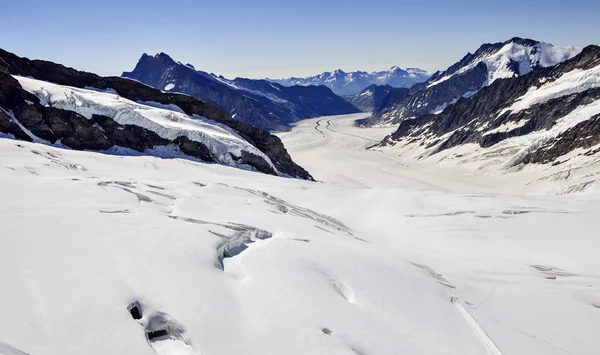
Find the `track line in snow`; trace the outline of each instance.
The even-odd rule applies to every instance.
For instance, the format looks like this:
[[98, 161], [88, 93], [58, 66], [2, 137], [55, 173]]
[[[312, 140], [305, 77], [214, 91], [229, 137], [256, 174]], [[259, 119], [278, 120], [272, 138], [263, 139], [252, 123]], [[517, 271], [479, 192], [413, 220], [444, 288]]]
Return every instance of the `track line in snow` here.
[[4, 342], [0, 341], [0, 355], [30, 355], [26, 353]]
[[[491, 339], [469, 312], [463, 305], [461, 300], [452, 293], [449, 293], [449, 298], [451, 302], [458, 310], [461, 315], [467, 322], [474, 333], [485, 348], [488, 355], [502, 355], [502, 353], [496, 346]], [[414, 266], [426, 272], [428, 276], [436, 280], [440, 284], [455, 290], [457, 288], [447, 280], [443, 275], [426, 265], [415, 263], [410, 263]]]
[[454, 295], [450, 295], [450, 300], [457, 309], [462, 316], [467, 322], [475, 334], [486, 350], [487, 355], [503, 355], [501, 351], [499, 350], [491, 339], [478, 323], [463, 305], [460, 299]]

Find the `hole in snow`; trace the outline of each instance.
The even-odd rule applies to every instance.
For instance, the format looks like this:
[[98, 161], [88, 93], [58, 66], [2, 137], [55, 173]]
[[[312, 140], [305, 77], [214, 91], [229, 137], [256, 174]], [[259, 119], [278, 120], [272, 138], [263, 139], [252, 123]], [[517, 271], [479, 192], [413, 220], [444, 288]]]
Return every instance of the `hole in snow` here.
[[143, 317], [142, 316], [141, 306], [136, 302], [133, 303], [131, 303], [128, 307], [128, 309], [133, 319], [138, 320], [139, 320]]
[[329, 335], [333, 335], [333, 331], [327, 328], [323, 328], [322, 331], [324, 334]]
[[156, 338], [165, 337], [169, 335], [168, 331], [165, 329], [160, 329], [162, 330], [152, 331], [148, 332], [147, 334], [148, 340], [151, 340]]

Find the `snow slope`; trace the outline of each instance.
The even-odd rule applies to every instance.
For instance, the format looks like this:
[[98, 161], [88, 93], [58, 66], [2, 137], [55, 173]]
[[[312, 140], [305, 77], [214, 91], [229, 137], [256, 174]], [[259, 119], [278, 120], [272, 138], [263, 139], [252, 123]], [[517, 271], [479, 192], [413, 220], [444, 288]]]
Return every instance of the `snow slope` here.
[[542, 78], [539, 82], [538, 86], [532, 86], [526, 94], [519, 98], [514, 104], [500, 112], [499, 115], [508, 111], [515, 112], [521, 111], [535, 105], [541, 104], [549, 101], [553, 99], [558, 98], [572, 94], [583, 92], [590, 89], [600, 87], [600, 65], [587, 70], [576, 69], [564, 74], [555, 80], [549, 81], [548, 78]]
[[223, 166], [144, 156], [118, 156], [70, 150], [0, 138], [0, 224], [2, 228], [0, 255], [0, 353], [13, 354], [304, 354], [544, 354], [593, 354], [600, 346], [600, 265], [595, 228], [600, 207], [599, 193], [564, 196], [537, 196], [515, 195], [524, 187], [504, 177], [469, 176], [464, 171], [407, 166], [394, 154], [363, 149], [388, 133], [389, 129], [360, 129], [351, 125], [358, 115], [331, 117], [302, 121], [293, 131], [280, 134], [294, 158], [312, 170], [321, 183], [278, 178]]
[[188, 139], [205, 144], [217, 160], [225, 165], [238, 166], [237, 162], [231, 157], [231, 153], [237, 156], [241, 156], [241, 151], [245, 150], [261, 157], [266, 161], [276, 170], [268, 157], [255, 147], [248, 143], [229, 127], [205, 118], [196, 116], [191, 117], [182, 112], [178, 107], [161, 105], [156, 103], [135, 102], [124, 98], [113, 93], [92, 89], [94, 88], [83, 89], [55, 84], [26, 77], [14, 76], [25, 90], [37, 96], [44, 105], [49, 105], [58, 108], [76, 112], [89, 119], [94, 115], [103, 115], [111, 118], [119, 124], [139, 126], [154, 132], [163, 138], [172, 140], [184, 134]]

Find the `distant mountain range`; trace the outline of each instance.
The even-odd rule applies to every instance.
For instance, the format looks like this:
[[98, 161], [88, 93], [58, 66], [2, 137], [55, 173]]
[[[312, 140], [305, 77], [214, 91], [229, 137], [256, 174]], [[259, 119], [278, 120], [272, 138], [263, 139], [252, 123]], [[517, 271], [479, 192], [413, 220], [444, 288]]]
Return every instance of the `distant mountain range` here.
[[[517, 49], [525, 54], [524, 61], [505, 62], [510, 67], [487, 72], [488, 83], [470, 98], [461, 98], [438, 114], [426, 114], [401, 122], [399, 128], [380, 143], [380, 147], [392, 146], [402, 155], [415, 157], [419, 161], [427, 159], [440, 163], [459, 164], [476, 164], [478, 170], [491, 171], [500, 169], [517, 171], [528, 164], [547, 164], [557, 168], [557, 172], [549, 178], [556, 179], [568, 179], [571, 174], [596, 164], [600, 153], [600, 46], [588, 46], [575, 57], [557, 65], [550, 64], [571, 55], [574, 51], [558, 52], [553, 47], [536, 42], [519, 40], [504, 45], [509, 49]], [[460, 72], [448, 70], [444, 75], [437, 75], [428, 85], [441, 86], [435, 82], [449, 82], [465, 74], [469, 69]], [[582, 185], [560, 193], [580, 191], [587, 187]], [[483, 65], [469, 61], [471, 67], [489, 68], [488, 64]], [[597, 180], [592, 173], [589, 177], [590, 183]], [[505, 76], [503, 80], [494, 80], [496, 76]], [[533, 52], [537, 48], [542, 48], [543, 52]]]
[[472, 96], [482, 88], [491, 84], [499, 79], [510, 78], [524, 75], [538, 68], [553, 66], [576, 55], [582, 49], [574, 47], [555, 47], [551, 44], [515, 37], [505, 42], [483, 45], [473, 54], [469, 53], [463, 58], [444, 71], [434, 73], [427, 81], [414, 85], [406, 97], [398, 96], [393, 100], [386, 100], [386, 104], [381, 106], [375, 110], [372, 117], [361, 123], [368, 125], [397, 124], [408, 118], [413, 118], [421, 115], [440, 112], [449, 105], [464, 97]]
[[345, 72], [339, 69], [332, 72], [325, 72], [321, 74], [305, 78], [267, 79], [268, 80], [285, 86], [302, 85], [300, 86], [319, 85], [324, 85], [330, 88], [334, 93], [345, 96], [352, 95], [359, 93], [371, 85], [387, 85], [398, 88], [404, 87], [408, 88], [417, 83], [426, 81], [431, 75], [423, 69], [413, 68], [402, 69], [396, 66], [394, 66], [388, 70], [368, 73], [364, 71]]
[[168, 92], [176, 92], [185, 93], [226, 110], [236, 119], [260, 128], [271, 130], [287, 129], [291, 123], [303, 119], [328, 115], [347, 114], [360, 112], [356, 107], [338, 96], [325, 86], [296, 86], [288, 87], [264, 80], [258, 80], [239, 78], [228, 80], [223, 77], [197, 70], [191, 65], [175, 61], [164, 52], [153, 56], [143, 54], [135, 68], [132, 72], [124, 72], [123, 77], [134, 79], [146, 84]]

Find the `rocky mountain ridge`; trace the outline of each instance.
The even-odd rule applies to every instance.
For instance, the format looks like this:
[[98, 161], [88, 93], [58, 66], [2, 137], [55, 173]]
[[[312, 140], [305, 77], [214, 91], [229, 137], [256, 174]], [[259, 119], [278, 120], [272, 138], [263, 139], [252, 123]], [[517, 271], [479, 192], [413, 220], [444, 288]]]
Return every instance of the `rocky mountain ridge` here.
[[429, 114], [403, 121], [395, 132], [383, 140], [377, 147], [393, 147], [406, 155], [421, 159], [438, 159], [459, 164], [477, 164], [481, 169], [502, 170], [520, 169], [531, 164], [548, 164], [561, 167], [568, 171], [595, 164], [599, 161], [600, 145], [600, 46], [587, 46], [580, 54], [556, 66], [537, 69], [526, 75], [496, 80], [490, 85], [483, 88], [472, 97], [460, 99], [437, 115]]
[[397, 89], [389, 85], [378, 85], [374, 84], [369, 86], [359, 93], [354, 95], [344, 96], [343, 98], [348, 101], [363, 112], [370, 112], [382, 105], [383, 99], [392, 91]]
[[287, 87], [264, 80], [259, 80], [239, 78], [229, 80], [223, 77], [197, 70], [193, 66], [175, 61], [165, 53], [160, 53], [153, 56], [146, 54], [142, 56], [132, 72], [124, 72], [122, 76], [133, 79], [167, 92], [178, 92], [187, 94], [206, 102], [222, 108], [228, 112], [236, 119], [260, 128], [271, 130], [285, 130], [292, 123], [302, 119], [328, 115], [356, 113], [360, 111], [324, 86], [315, 86], [303, 87], [297, 86]]
[[[206, 161], [239, 166], [248, 166], [262, 172], [306, 179], [312, 179], [309, 173], [293, 162], [279, 138], [263, 130], [233, 119], [228, 113], [221, 109], [184, 94], [166, 93], [133, 80], [117, 77], [103, 77], [90, 73], [78, 71], [52, 62], [22, 58], [0, 49], [0, 132], [27, 141], [41, 140], [75, 149], [105, 150], [115, 146], [141, 152], [160, 147], [178, 150], [185, 155]], [[160, 114], [178, 123], [196, 127], [190, 130], [182, 129], [179, 135], [159, 127], [157, 131], [148, 128], [152, 124], [146, 121], [146, 125], [118, 123], [117, 118], [124, 119], [123, 113], [134, 114], [147, 111], [151, 114]], [[136, 109], [120, 111], [105, 103], [81, 101], [97, 93], [103, 101], [109, 99], [116, 102], [126, 100], [125, 105]], [[44, 86], [68, 92], [69, 97], [51, 96], [44, 90]], [[42, 88], [34, 94], [24, 89], [21, 84], [28, 80]], [[231, 143], [237, 148], [224, 155], [214, 144], [220, 144], [226, 148]], [[114, 117], [95, 113], [105, 111]], [[60, 107], [74, 108], [69, 110]], [[161, 106], [157, 110], [153, 106]]]

